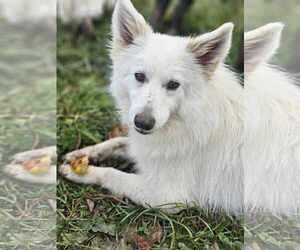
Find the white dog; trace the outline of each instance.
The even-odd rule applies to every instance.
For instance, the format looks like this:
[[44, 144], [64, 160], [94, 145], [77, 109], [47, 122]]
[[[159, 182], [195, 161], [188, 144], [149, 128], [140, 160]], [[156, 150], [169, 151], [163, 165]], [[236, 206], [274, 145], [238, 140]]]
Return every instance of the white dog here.
[[[115, 138], [116, 147], [127, 145], [129, 154], [136, 162], [137, 174], [125, 173], [113, 168], [103, 168], [90, 166], [88, 173], [84, 176], [76, 175], [67, 163], [59, 169], [66, 178], [80, 183], [99, 184], [115, 193], [125, 195], [137, 203], [154, 206], [178, 202], [198, 205], [215, 209], [220, 208], [237, 214], [243, 207], [243, 172], [240, 155], [242, 132], [242, 88], [237, 78], [223, 63], [230, 48], [233, 25], [229, 22], [214, 31], [197, 37], [176, 37], [155, 33], [133, 6], [129, 0], [122, 0], [117, 3], [113, 16], [113, 39], [111, 52], [113, 64], [111, 91], [121, 112], [122, 122], [129, 125], [129, 138]], [[85, 149], [85, 153], [97, 155], [101, 143], [96, 151], [93, 147]], [[65, 159], [70, 160], [75, 154], [69, 154]]]
[[268, 61], [276, 51], [279, 45], [283, 25], [279, 23], [272, 23], [252, 31], [245, 33], [245, 110], [245, 134], [242, 152], [244, 171], [245, 197], [245, 206], [248, 210], [252, 210], [256, 211], [257, 209], [279, 214], [291, 215], [300, 211], [300, 88], [295, 85], [295, 81], [287, 74], [275, 67], [267, 64]]

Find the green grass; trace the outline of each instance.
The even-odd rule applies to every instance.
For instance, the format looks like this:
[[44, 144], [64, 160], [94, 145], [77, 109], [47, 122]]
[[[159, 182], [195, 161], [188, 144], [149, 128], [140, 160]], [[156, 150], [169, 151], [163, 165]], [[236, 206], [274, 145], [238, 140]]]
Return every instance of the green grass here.
[[[59, 184], [57, 189], [58, 201], [58, 249], [136, 249], [137, 238], [153, 243], [153, 249], [208, 249], [216, 243], [222, 249], [241, 249], [243, 242], [243, 229], [239, 220], [220, 214], [211, 214], [198, 208], [185, 208], [177, 214], [168, 214], [159, 209], [139, 207], [125, 198], [115, 196], [97, 186], [90, 186], [75, 184], [59, 178]], [[110, 130], [118, 121], [113, 102], [107, 91], [110, 73], [110, 62], [106, 45], [109, 39], [110, 29], [110, 17], [107, 16], [96, 23], [96, 38], [81, 36], [76, 40], [71, 30], [60, 25], [58, 27], [58, 125], [58, 136], [59, 156], [61, 157], [67, 152], [106, 140]], [[223, 23], [224, 16], [214, 21], [210, 20], [206, 23], [199, 23], [196, 15], [195, 19], [187, 18], [186, 22], [190, 24], [189, 28], [185, 27], [188, 32], [196, 33], [209, 28], [214, 28]], [[149, 13], [149, 5], [144, 6], [145, 13]], [[233, 54], [232, 61], [237, 57]], [[156, 237], [160, 240], [151, 240]], [[139, 0], [138, 5], [143, 6]], [[162, 237], [157, 237], [158, 233]]]
[[[95, 39], [82, 36], [75, 40], [73, 30], [58, 25], [57, 45], [58, 49], [57, 72], [58, 81], [57, 120], [57, 128], [55, 113], [56, 106], [55, 69], [47, 63], [53, 58], [55, 46], [44, 41], [45, 37], [26, 33], [25, 43], [19, 30], [6, 30], [1, 25], [1, 30], [5, 35], [0, 38], [0, 86], [0, 166], [7, 164], [13, 154], [34, 148], [38, 148], [56, 143], [56, 132], [60, 159], [66, 153], [79, 148], [106, 140], [111, 129], [118, 121], [113, 102], [107, 91], [110, 73], [108, 53], [106, 47], [110, 31], [110, 18], [109, 15], [96, 23], [97, 34]], [[124, 197], [117, 197], [98, 186], [87, 186], [75, 184], [60, 178], [57, 190], [57, 224], [54, 203], [56, 190], [55, 186], [45, 187], [25, 184], [17, 182], [2, 175], [0, 179], [0, 249], [54, 249], [56, 233], [58, 249], [68, 249], [72, 250], [91, 249], [105, 250], [110, 249], [137, 249], [137, 240], [152, 243], [154, 249], [206, 249], [217, 250], [216, 245], [221, 249], [241, 249], [244, 241], [244, 232], [241, 220], [221, 214], [213, 214], [198, 208], [185, 208], [176, 214], [169, 214], [157, 208], [143, 208], [134, 204]], [[234, 21], [236, 25], [232, 49], [228, 61], [229, 65], [234, 65], [238, 56], [239, 39], [243, 31], [242, 0], [197, 1], [184, 20], [184, 34], [198, 34], [215, 28], [226, 21]], [[272, 218], [271, 221], [247, 221], [246, 237], [257, 240], [262, 249], [268, 249], [266, 243], [270, 245], [269, 249], [299, 249], [299, 220], [282, 221]], [[137, 7], [148, 17], [154, 2], [145, 5], [143, 0], [136, 0]], [[264, 20], [265, 16], [255, 20], [255, 23]]]
[[[60, 249], [96, 249], [110, 249], [109, 246], [119, 246], [125, 243], [128, 244], [128, 249], [134, 249], [136, 233], [141, 236], [146, 240], [150, 242], [156, 232], [162, 229], [162, 235], [161, 240], [153, 245], [153, 249], [204, 249], [217, 241], [221, 249], [241, 249], [242, 245], [243, 232], [238, 221], [222, 215], [213, 215], [195, 208], [186, 209], [176, 214], [168, 214], [159, 209], [139, 207], [126, 200], [115, 197], [105, 192], [99, 188], [93, 187], [74, 186], [69, 183], [60, 184], [58, 191], [65, 194], [59, 200], [59, 208], [58, 232], [60, 236], [58, 238]], [[94, 210], [90, 211], [87, 204], [88, 200], [94, 202], [95, 206]]]

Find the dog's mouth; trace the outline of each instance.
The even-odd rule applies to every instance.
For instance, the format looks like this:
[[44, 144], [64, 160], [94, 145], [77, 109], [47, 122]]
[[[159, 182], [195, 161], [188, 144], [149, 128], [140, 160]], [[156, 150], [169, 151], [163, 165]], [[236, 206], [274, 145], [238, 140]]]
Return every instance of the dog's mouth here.
[[135, 127], [135, 130], [141, 134], [146, 135], [153, 133], [153, 130], [146, 130]]

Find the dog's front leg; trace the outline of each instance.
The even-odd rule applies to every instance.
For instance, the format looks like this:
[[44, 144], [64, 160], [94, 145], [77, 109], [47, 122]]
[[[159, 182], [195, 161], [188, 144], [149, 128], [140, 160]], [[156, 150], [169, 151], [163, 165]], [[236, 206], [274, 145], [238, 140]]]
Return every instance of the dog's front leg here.
[[118, 195], [125, 196], [137, 203], [145, 203], [146, 199], [144, 190], [148, 189], [145, 184], [144, 184], [140, 175], [123, 172], [114, 168], [89, 166], [87, 173], [84, 175], [79, 175], [72, 171], [71, 165], [65, 164], [59, 167], [59, 173], [67, 179], [77, 183], [102, 185], [101, 186]]
[[19, 180], [35, 184], [56, 184], [56, 157], [57, 159], [56, 150], [56, 146], [51, 146], [53, 147], [48, 147], [19, 153], [13, 156], [13, 161], [7, 165], [3, 168], [3, 172], [9, 176]]
[[56, 184], [56, 165], [51, 165], [47, 173], [41, 175], [37, 174], [33, 174], [31, 173], [27, 170], [20, 164], [10, 164], [6, 166], [5, 165], [4, 171], [7, 175], [14, 178], [15, 179], [26, 182], [34, 184]]
[[113, 157], [122, 157], [127, 158], [128, 156], [127, 152], [128, 142], [128, 138], [126, 137], [118, 137], [103, 142], [99, 144], [83, 148], [69, 153], [64, 157], [66, 161], [70, 162], [72, 160], [83, 155], [87, 156], [91, 159], [97, 160], [99, 162], [103, 161], [108, 158]]

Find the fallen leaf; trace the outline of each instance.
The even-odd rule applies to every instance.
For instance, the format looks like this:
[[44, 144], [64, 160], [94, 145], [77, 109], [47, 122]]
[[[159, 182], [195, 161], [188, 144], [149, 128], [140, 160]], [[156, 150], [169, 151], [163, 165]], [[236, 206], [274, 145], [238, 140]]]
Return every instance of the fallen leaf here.
[[53, 211], [56, 211], [57, 205], [56, 200], [52, 199], [49, 199], [47, 200], [49, 204]]
[[217, 243], [215, 242], [210, 248], [210, 250], [220, 250], [220, 249]]
[[[250, 247], [250, 249], [255, 250], [261, 250], [260, 246], [255, 242], [254, 241]], [[246, 247], [246, 249], [247, 249], [247, 248]]]
[[179, 249], [182, 250], [193, 250], [189, 248], [182, 242], [179, 242], [178, 245]]
[[89, 199], [86, 199], [87, 204], [88, 208], [91, 213], [94, 211], [95, 205], [94, 201]]
[[80, 175], [82, 176], [86, 174], [88, 170], [89, 162], [88, 156], [84, 155], [83, 155], [71, 160], [70, 164], [72, 171], [78, 175]]
[[136, 245], [138, 250], [151, 250], [152, 248], [148, 242], [141, 236], [137, 234], [135, 234], [133, 238], [134, 241]]
[[51, 157], [49, 156], [44, 156], [37, 158], [33, 159], [23, 162], [23, 164], [22, 165], [25, 170], [35, 175], [42, 175], [48, 173], [49, 169], [51, 165]]
[[125, 125], [118, 125], [114, 126], [108, 136], [109, 140], [110, 139], [122, 136], [126, 136], [128, 133], [128, 127]]
[[100, 217], [92, 228], [91, 227], [92, 232], [97, 233], [103, 233], [108, 235], [113, 236], [116, 234], [116, 225], [112, 223], [107, 223], [101, 218]]
[[161, 243], [161, 241], [163, 237], [163, 230], [160, 224], [158, 224], [154, 229], [154, 231], [151, 237], [152, 244], [153, 243]]

